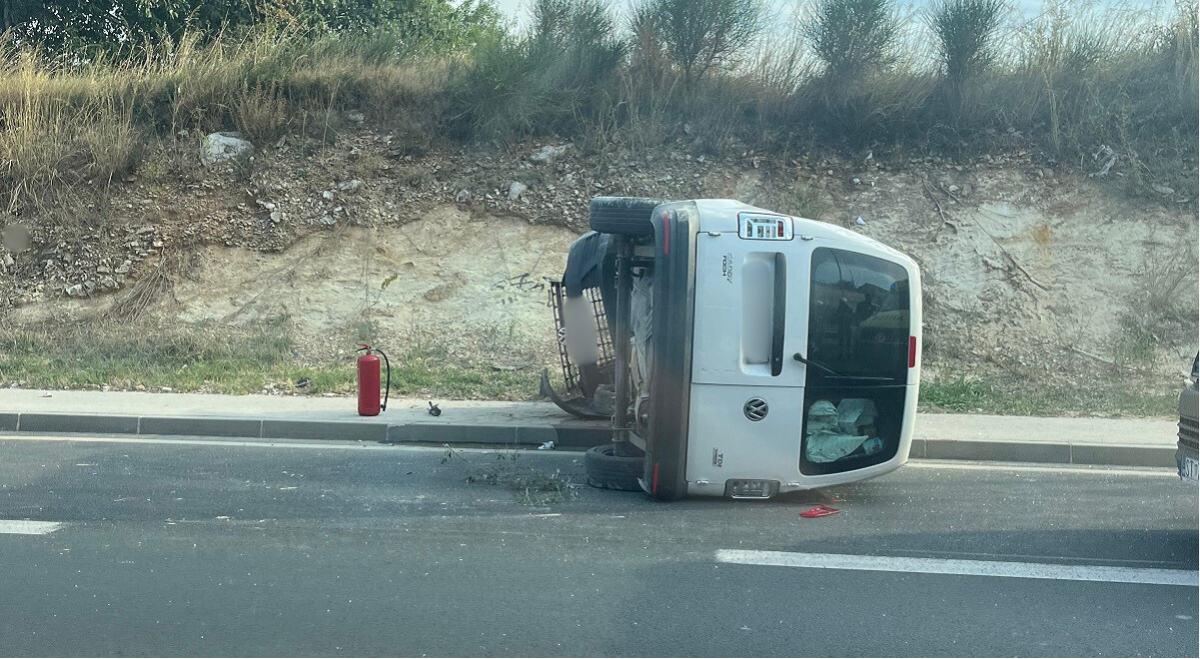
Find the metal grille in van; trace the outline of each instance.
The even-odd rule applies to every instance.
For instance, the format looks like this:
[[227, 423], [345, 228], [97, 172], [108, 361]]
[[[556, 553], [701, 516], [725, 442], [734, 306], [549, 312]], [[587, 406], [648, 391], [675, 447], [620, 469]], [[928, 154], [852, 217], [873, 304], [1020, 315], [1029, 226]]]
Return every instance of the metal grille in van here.
[[[572, 363], [567, 352], [565, 318], [564, 314], [566, 294], [565, 287], [561, 281], [549, 281], [549, 305], [553, 312], [556, 342], [559, 353], [561, 369], [567, 392], [577, 390], [579, 383], [579, 371], [577, 365]], [[599, 288], [584, 289], [584, 295], [591, 304], [597, 328], [598, 366], [602, 373], [611, 376], [614, 366], [612, 335], [610, 331]]]

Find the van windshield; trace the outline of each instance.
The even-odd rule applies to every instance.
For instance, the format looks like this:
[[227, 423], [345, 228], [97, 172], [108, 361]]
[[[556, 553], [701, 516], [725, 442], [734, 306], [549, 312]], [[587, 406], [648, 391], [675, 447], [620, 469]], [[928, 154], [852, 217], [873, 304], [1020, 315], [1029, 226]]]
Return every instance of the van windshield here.
[[847, 378], [880, 377], [902, 381], [906, 379], [910, 325], [909, 283], [906, 270], [900, 265], [874, 257], [839, 249], [817, 248], [812, 255], [808, 358], [827, 367], [837, 375], [810, 369], [808, 376], [811, 385], [824, 380], [831, 384]]

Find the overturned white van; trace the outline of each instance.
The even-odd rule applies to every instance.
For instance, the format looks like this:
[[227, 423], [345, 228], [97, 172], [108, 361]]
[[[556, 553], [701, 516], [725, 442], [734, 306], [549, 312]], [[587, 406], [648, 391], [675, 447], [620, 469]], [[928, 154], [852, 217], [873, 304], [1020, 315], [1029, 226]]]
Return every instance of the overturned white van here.
[[781, 492], [816, 488], [874, 477], [899, 468], [908, 459], [919, 387], [921, 331], [920, 272], [913, 259], [867, 237], [833, 225], [775, 213], [730, 200], [663, 201], [627, 198], [596, 198], [591, 203], [591, 231], [573, 245], [563, 283], [551, 289], [563, 351], [563, 375], [574, 397], [558, 395], [544, 378], [542, 392], [578, 416], [612, 418], [614, 442], [587, 452], [588, 481], [601, 488], [641, 489], [659, 500], [674, 500], [690, 494], [765, 499]]

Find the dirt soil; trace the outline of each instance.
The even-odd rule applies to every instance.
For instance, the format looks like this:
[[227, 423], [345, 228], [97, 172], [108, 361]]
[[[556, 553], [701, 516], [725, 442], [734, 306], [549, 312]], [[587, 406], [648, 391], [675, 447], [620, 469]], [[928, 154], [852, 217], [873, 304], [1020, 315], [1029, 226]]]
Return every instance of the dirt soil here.
[[[0, 216], [0, 224], [22, 224], [33, 231], [32, 250], [0, 254], [0, 322], [18, 325], [54, 319], [60, 321], [130, 309], [169, 321], [241, 324], [285, 318], [306, 358], [349, 355], [356, 340], [372, 340], [397, 352], [443, 356], [449, 363], [505, 369], [536, 369], [556, 363], [546, 281], [561, 276], [569, 243], [586, 229], [586, 201], [594, 195], [632, 195], [671, 198], [726, 197], [851, 228], [909, 253], [921, 263], [925, 284], [927, 366], [932, 374], [990, 368], [1041, 380], [1081, 378], [1127, 360], [1129, 324], [1151, 312], [1147, 299], [1192, 319], [1191, 331], [1163, 336], [1142, 361], [1158, 380], [1177, 376], [1195, 351], [1197, 219], [1189, 205], [1123, 198], [1117, 182], [1057, 171], [1024, 152], [965, 161], [931, 159], [882, 163], [866, 155], [851, 159], [769, 159], [732, 146], [723, 157], [689, 155], [684, 147], [647, 152], [528, 143], [503, 151], [488, 149], [414, 153], [393, 137], [364, 128], [333, 146], [292, 138], [260, 148], [253, 161], [205, 168], [194, 162], [194, 140], [162, 145], [136, 174], [99, 193], [106, 213], [83, 213], [72, 227], [28, 217]], [[154, 273], [164, 285], [138, 287]]]

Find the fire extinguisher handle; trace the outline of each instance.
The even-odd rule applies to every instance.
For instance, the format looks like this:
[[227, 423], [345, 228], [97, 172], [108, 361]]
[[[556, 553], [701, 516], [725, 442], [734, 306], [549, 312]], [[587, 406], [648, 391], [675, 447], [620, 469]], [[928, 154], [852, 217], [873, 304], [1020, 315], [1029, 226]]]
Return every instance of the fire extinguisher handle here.
[[372, 349], [383, 357], [386, 369], [386, 382], [384, 398], [383, 402], [381, 406], [381, 411], [386, 411], [388, 401], [390, 392], [390, 361], [385, 353], [381, 350], [377, 348], [372, 348], [368, 347], [368, 349]]
[[363, 343], [357, 343], [358, 351], [371, 351], [373, 347], [369, 344]]

